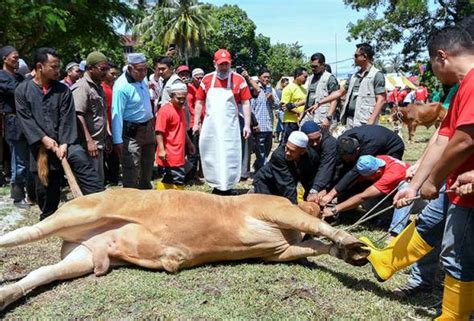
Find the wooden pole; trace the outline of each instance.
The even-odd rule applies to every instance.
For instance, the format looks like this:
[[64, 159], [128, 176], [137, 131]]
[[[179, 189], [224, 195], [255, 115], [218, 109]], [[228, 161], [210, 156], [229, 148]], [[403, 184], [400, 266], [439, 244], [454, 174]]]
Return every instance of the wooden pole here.
[[76, 198], [83, 196], [83, 194], [78, 184], [69, 164], [65, 156], [61, 161], [62, 166], [64, 170], [66, 177], [72, 193], [73, 197]]

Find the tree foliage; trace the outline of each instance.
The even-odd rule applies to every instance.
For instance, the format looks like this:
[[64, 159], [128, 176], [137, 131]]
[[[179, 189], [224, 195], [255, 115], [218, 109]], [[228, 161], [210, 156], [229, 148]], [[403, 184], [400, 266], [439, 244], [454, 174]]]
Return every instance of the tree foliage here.
[[0, 4], [1, 17], [0, 22], [0, 45], [9, 44], [15, 46], [22, 56], [30, 56], [36, 48], [44, 46], [53, 47], [58, 50], [64, 61], [77, 60], [84, 57], [89, 52], [93, 50], [102, 50], [109, 56], [116, 59], [122, 59], [122, 49], [120, 37], [115, 30], [116, 25], [128, 22], [134, 18], [137, 12], [127, 4], [119, 0], [72, 0], [68, 1], [54, 0], [31, 1], [25, 0], [2, 0]]
[[[268, 67], [272, 72], [274, 80], [278, 80], [282, 75], [288, 75], [292, 73], [293, 69], [304, 64], [305, 58], [300, 47], [297, 43], [292, 45], [282, 44], [271, 45], [270, 38], [261, 34], [256, 35], [256, 25], [241, 8], [235, 5], [214, 6], [210, 5], [201, 8], [201, 14], [207, 18], [211, 26], [194, 46], [200, 48], [199, 55], [190, 55], [189, 64], [191, 68], [200, 67], [208, 71], [215, 69], [212, 64], [214, 52], [221, 48], [228, 49], [233, 58], [233, 66], [240, 65], [247, 69], [252, 75], [256, 74], [261, 67]], [[140, 45], [139, 49], [145, 51], [149, 57], [162, 55], [170, 41], [163, 37], [163, 30], [168, 30], [165, 7], [158, 5], [134, 28], [136, 34], [140, 36]], [[186, 63], [181, 54], [177, 63]], [[176, 42], [178, 49], [180, 44]], [[174, 10], [179, 10], [176, 6]]]
[[344, 0], [345, 4], [356, 10], [368, 10], [366, 17], [348, 25], [350, 35], [348, 41], [353, 39], [369, 42], [374, 45], [378, 52], [388, 51], [396, 44], [403, 44], [402, 53], [407, 61], [416, 61], [420, 54], [425, 51], [429, 37], [435, 29], [454, 24], [458, 22], [464, 17], [474, 13], [474, 2], [469, 0], [438, 0], [434, 1], [422, 0]]

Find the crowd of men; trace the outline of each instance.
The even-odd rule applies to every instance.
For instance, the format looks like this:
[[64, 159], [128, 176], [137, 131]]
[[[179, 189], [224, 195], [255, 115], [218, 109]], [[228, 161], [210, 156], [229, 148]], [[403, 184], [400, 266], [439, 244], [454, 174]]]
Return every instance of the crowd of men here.
[[[413, 166], [401, 160], [406, 146], [396, 133], [377, 124], [386, 100], [385, 77], [373, 64], [375, 52], [369, 44], [358, 44], [354, 54], [354, 62], [358, 69], [341, 88], [320, 52], [311, 56], [311, 76], [304, 67], [295, 68], [291, 84], [283, 78], [281, 91], [271, 87], [271, 70], [262, 67], [256, 80], [242, 67], [232, 68], [232, 56], [226, 49], [219, 49], [214, 56], [215, 71], [206, 74], [201, 68], [192, 69], [185, 65], [174, 68], [173, 47], [166, 55], [153, 58], [153, 73], [148, 77], [147, 57], [140, 53], [129, 54], [123, 72], [102, 53], [94, 50], [82, 63], [71, 62], [66, 65], [64, 79], [60, 81], [61, 63], [59, 55], [53, 48], [37, 49], [32, 62], [32, 70], [23, 75], [18, 72], [19, 53], [13, 46], [0, 47], [3, 66], [0, 75], [0, 104], [3, 115], [2, 129], [11, 154], [11, 196], [15, 205], [24, 208], [37, 203], [43, 220], [58, 208], [63, 177], [62, 160], [67, 159], [84, 194], [102, 191], [108, 183], [115, 186], [121, 180], [124, 188], [152, 189], [154, 168], [158, 167], [161, 177], [156, 189], [183, 189], [187, 182], [202, 183], [200, 173], [216, 195], [236, 195], [235, 186], [239, 181], [249, 179], [251, 171], [250, 154], [255, 153], [253, 192], [281, 196], [296, 204], [300, 200], [318, 203], [323, 209], [324, 219], [336, 221], [361, 206], [368, 210], [384, 199], [387, 206], [394, 202], [397, 208], [385, 223], [393, 237], [386, 249], [378, 249], [368, 239], [364, 239], [371, 251], [369, 258], [379, 279], [386, 280], [398, 270], [424, 257], [413, 269], [409, 283], [397, 291], [405, 296], [430, 289], [434, 284], [433, 272], [441, 256], [446, 275], [444, 288], [443, 317], [464, 318], [474, 309], [474, 209], [473, 181], [474, 115], [469, 105], [474, 94], [474, 47], [472, 37], [472, 18], [462, 25], [443, 29], [433, 36], [428, 46], [433, 72], [444, 85], [451, 87], [449, 112], [439, 131], [435, 133], [423, 156]], [[275, 113], [278, 120], [279, 145], [272, 153]], [[331, 135], [331, 128], [340, 123], [345, 130], [338, 138]], [[409, 224], [409, 213], [422, 211], [418, 219]], [[423, 200], [412, 202], [419, 190]]]

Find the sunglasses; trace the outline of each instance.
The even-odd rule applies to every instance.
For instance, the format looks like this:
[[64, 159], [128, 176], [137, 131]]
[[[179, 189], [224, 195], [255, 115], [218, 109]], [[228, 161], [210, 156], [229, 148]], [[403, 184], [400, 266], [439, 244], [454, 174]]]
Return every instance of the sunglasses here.
[[311, 65], [311, 68], [314, 69], [321, 67], [321, 65]]
[[366, 56], [363, 54], [359, 54], [355, 53], [354, 56], [354, 58], [358, 58], [360, 56]]

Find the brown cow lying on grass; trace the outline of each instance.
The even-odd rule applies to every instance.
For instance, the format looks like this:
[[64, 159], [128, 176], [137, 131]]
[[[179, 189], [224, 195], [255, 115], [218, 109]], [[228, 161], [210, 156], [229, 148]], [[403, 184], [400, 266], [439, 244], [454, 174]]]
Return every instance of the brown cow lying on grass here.
[[423, 104], [409, 104], [405, 107], [393, 107], [391, 110], [391, 115], [392, 121], [397, 122], [399, 121], [407, 125], [408, 131], [409, 142], [412, 142], [414, 136], [416, 131], [416, 127], [420, 125], [430, 128], [433, 124], [437, 129], [448, 111], [440, 103], [436, 102], [435, 103]]
[[[304, 203], [298, 207], [281, 197], [253, 194], [231, 197], [225, 197], [197, 192], [173, 191], [143, 191], [132, 189], [118, 189], [90, 195], [70, 201], [45, 220], [32, 226], [23, 227], [0, 237], [0, 247], [11, 247], [53, 236], [59, 236], [64, 240], [61, 253], [62, 260], [56, 264], [39, 268], [21, 280], [0, 289], [0, 309], [4, 308], [36, 287], [58, 280], [70, 279], [94, 272], [98, 276], [107, 273], [111, 266], [134, 264], [147, 268], [175, 272], [181, 269], [212, 262], [258, 258], [264, 261], [284, 262], [311, 256], [327, 254], [340, 258], [353, 265], [365, 265], [368, 252], [362, 248], [363, 244], [346, 232], [332, 227], [319, 219], [319, 208], [316, 204]], [[335, 243], [329, 244], [313, 239], [303, 240], [303, 234], [325, 236]]]

